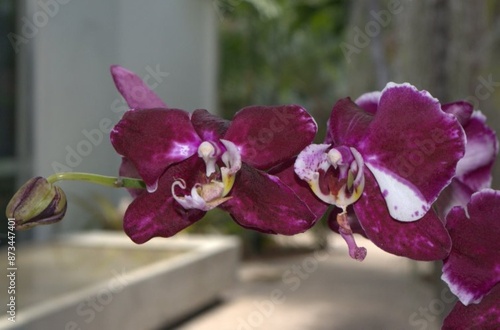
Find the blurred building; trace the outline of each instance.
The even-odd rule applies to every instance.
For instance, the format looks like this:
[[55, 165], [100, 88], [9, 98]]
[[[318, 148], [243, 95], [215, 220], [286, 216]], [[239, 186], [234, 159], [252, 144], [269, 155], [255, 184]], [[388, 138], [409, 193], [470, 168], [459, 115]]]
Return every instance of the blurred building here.
[[[189, 110], [200, 108], [216, 110], [216, 80], [217, 14], [211, 1], [193, 0], [149, 1], [145, 3], [129, 0], [90, 1], [74, 0], [37, 0], [11, 1], [2, 1], [2, 33], [8, 37], [2, 39], [2, 84], [12, 89], [11, 93], [2, 95], [2, 141], [0, 145], [0, 172], [6, 192], [2, 202], [7, 203], [6, 197], [28, 178], [34, 176], [48, 176], [58, 171], [92, 172], [107, 175], [117, 175], [120, 159], [109, 142], [109, 131], [126, 110], [126, 104], [116, 90], [109, 72], [110, 65], [119, 64], [137, 73], [171, 106]], [[126, 192], [79, 183], [60, 183], [68, 196], [68, 212], [63, 224], [37, 229], [34, 237], [43, 238], [56, 231], [78, 229], [95, 225], [99, 210], [94, 202], [94, 198], [107, 198], [115, 204]]]

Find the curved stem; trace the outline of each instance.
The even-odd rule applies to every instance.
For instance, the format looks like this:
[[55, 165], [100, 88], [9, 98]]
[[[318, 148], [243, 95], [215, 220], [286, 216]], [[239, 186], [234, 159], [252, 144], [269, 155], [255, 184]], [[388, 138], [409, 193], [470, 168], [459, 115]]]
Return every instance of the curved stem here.
[[90, 173], [72, 172], [63, 172], [54, 174], [48, 177], [47, 180], [51, 184], [58, 181], [83, 181], [87, 182], [101, 185], [116, 188], [134, 188], [145, 189], [146, 187], [145, 183], [140, 179], [124, 177], [115, 177], [99, 175]]

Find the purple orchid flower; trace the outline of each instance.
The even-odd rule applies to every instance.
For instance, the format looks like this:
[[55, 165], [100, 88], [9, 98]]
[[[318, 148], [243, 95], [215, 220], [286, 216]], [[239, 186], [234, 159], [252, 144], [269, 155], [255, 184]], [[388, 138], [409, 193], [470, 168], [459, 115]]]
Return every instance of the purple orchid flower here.
[[470, 201], [465, 208], [461, 207], [455, 207], [448, 213], [446, 225], [452, 239], [452, 249], [449, 256], [444, 261], [442, 279], [447, 283], [451, 290], [460, 300], [444, 321], [443, 329], [497, 329], [500, 323], [500, 239], [500, 227], [498, 221], [498, 217], [500, 213], [500, 191], [495, 191], [491, 189], [484, 189], [471, 196]]
[[[231, 122], [215, 116], [204, 110], [196, 110], [191, 114], [183, 110], [169, 108], [133, 73], [119, 66], [113, 66], [111, 70], [116, 86], [132, 109], [127, 111], [111, 133], [111, 141], [115, 149], [123, 158], [120, 174], [143, 178], [147, 186], [147, 192], [132, 192], [135, 198], [127, 210], [124, 219], [124, 231], [137, 243], [142, 243], [155, 236], [169, 237], [203, 217], [206, 211], [218, 207], [230, 213], [234, 220], [242, 226], [263, 232], [291, 235], [304, 231], [311, 227], [317, 218], [295, 192], [277, 177], [265, 172], [298, 154], [303, 148], [311, 143], [316, 133], [317, 126], [312, 117], [301, 107], [296, 105], [280, 106], [255, 106], [244, 108], [236, 114]], [[137, 95], [146, 96], [137, 99]]]
[[447, 256], [451, 247], [450, 238], [443, 224], [431, 209], [440, 192], [451, 182], [459, 159], [464, 155], [465, 134], [455, 116], [442, 111], [440, 103], [425, 91], [418, 91], [413, 85], [389, 83], [383, 91], [365, 94], [354, 102], [349, 98], [338, 101], [333, 108], [328, 124], [327, 136], [324, 144], [310, 146], [300, 153], [295, 164], [295, 171], [299, 178], [308, 183], [315, 195], [325, 203], [340, 208], [340, 212], [333, 212], [341, 234], [348, 244], [351, 257], [362, 260], [366, 251], [356, 246], [346, 209], [351, 206], [366, 236], [382, 249], [390, 253], [418, 260], [440, 260]]
[[464, 157], [458, 162], [457, 166], [456, 175], [451, 183], [441, 194], [435, 204], [437, 210], [442, 220], [446, 219], [447, 213], [455, 206], [460, 206], [465, 207], [469, 201], [470, 197], [473, 193], [482, 189], [491, 187], [492, 177], [492, 169], [499, 150], [499, 143], [495, 133], [491, 128], [486, 125], [486, 117], [478, 110], [474, 110], [471, 104], [463, 101], [459, 101], [443, 105], [442, 109], [446, 112], [455, 115], [463, 127], [467, 138], [465, 153]]

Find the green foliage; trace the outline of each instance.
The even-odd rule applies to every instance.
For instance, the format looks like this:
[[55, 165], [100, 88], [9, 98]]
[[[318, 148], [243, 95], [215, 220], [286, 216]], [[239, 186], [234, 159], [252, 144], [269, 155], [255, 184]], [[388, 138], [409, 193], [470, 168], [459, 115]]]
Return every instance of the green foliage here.
[[249, 104], [280, 104], [295, 103], [305, 106], [317, 119], [321, 130], [323, 128], [334, 101], [342, 93], [343, 68], [342, 53], [339, 46], [347, 21], [347, 0], [312, 0], [292, 1], [276, 0], [272, 1], [254, 0], [246, 1], [225, 1], [221, 10], [220, 79], [220, 93], [219, 97], [223, 115], [229, 119], [235, 111]]

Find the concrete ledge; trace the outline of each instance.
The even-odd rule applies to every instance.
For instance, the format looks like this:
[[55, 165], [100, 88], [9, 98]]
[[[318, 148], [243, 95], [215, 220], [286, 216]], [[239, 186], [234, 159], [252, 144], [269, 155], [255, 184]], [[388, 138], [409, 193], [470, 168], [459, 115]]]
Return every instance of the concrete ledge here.
[[[223, 236], [221, 237], [180, 235], [172, 238], [158, 238], [142, 245], [135, 245], [123, 233], [105, 232], [92, 232], [63, 237], [54, 244], [59, 248], [46, 251], [44, 245], [34, 246], [24, 249], [18, 249], [18, 266], [16, 323], [11, 323], [5, 316], [0, 321], [0, 329], [21, 329], [25, 330], [82, 329], [155, 329], [186, 316], [218, 299], [221, 291], [234, 284], [239, 260], [239, 242], [236, 238]], [[62, 287], [75, 287], [75, 283], [67, 284], [68, 280], [96, 278], [103, 263], [107, 264], [106, 257], [115, 267], [103, 273], [107, 276], [95, 281], [77, 283], [80, 288], [54, 294]], [[115, 258], [123, 258], [128, 261], [139, 256], [143, 259], [137, 267], [130, 264], [120, 270]], [[46, 269], [30, 269], [31, 265], [36, 264], [35, 260], [44, 260], [43, 253], [52, 253], [51, 257], [52, 262], [44, 262]], [[72, 252], [74, 248], [84, 250], [89, 248], [96, 259], [88, 261], [88, 250], [86, 260], [79, 261], [79, 253]], [[38, 295], [32, 304], [23, 306], [23, 297], [29, 297]], [[65, 248], [71, 253], [70, 261], [62, 255]], [[22, 265], [22, 259], [29, 261], [31, 255], [32, 263]], [[56, 285], [57, 290], [49, 290], [51, 285]], [[37, 283], [46, 287], [36, 289]], [[93, 260], [97, 265], [88, 267]], [[111, 250], [120, 252], [106, 253]], [[164, 251], [165, 257], [161, 258]]]

